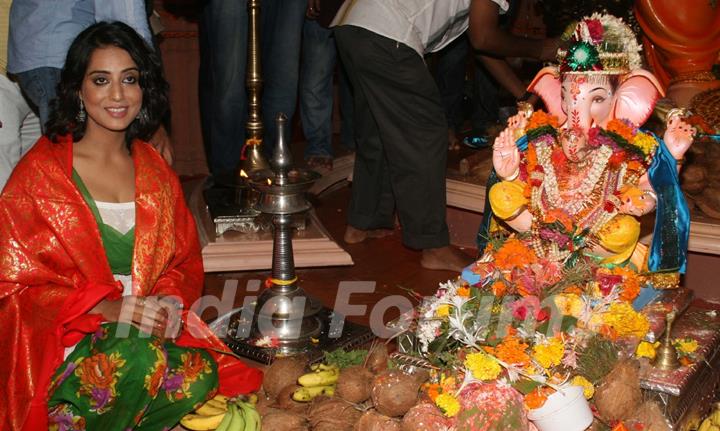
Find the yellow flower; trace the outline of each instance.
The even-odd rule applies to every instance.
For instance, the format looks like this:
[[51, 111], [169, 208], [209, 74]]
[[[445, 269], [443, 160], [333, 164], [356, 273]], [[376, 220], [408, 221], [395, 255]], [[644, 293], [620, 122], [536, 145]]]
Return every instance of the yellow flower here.
[[642, 132], [638, 132], [633, 139], [632, 144], [639, 148], [646, 156], [652, 153], [657, 145], [657, 141], [650, 135]]
[[445, 317], [449, 316], [450, 310], [450, 305], [448, 304], [442, 304], [436, 309], [436, 313], [435, 313], [437, 317]]
[[470, 370], [475, 378], [481, 380], [492, 380], [498, 377], [502, 370], [502, 368], [498, 362], [492, 357], [484, 353], [472, 353], [466, 356], [464, 364], [468, 370]]
[[570, 381], [571, 385], [583, 387], [583, 393], [586, 399], [591, 399], [594, 395], [595, 389], [592, 383], [582, 376], [577, 375]]
[[553, 300], [560, 313], [578, 318], [581, 316], [585, 305], [584, 302], [579, 295], [570, 293], [565, 293], [563, 294], [559, 294], [554, 296]]
[[642, 339], [649, 330], [649, 323], [646, 316], [635, 311], [630, 303], [624, 302], [612, 303], [607, 311], [601, 315], [602, 323], [610, 327], [616, 332], [619, 337], [630, 336], [634, 336]]
[[435, 400], [435, 404], [440, 408], [447, 417], [453, 417], [459, 413], [460, 407], [460, 403], [456, 398], [449, 394], [444, 393], [437, 396]]
[[656, 355], [655, 345], [651, 343], [645, 341], [641, 341], [638, 346], [635, 353], [638, 358], [642, 358], [642, 357], [650, 359], [654, 359]]
[[557, 337], [547, 339], [546, 343], [534, 345], [533, 350], [533, 357], [543, 368], [548, 369], [554, 366], [559, 365], [564, 355], [565, 347], [563, 341]]
[[686, 355], [693, 353], [697, 350], [699, 346], [697, 341], [693, 339], [687, 338], [682, 339], [676, 339], [674, 343], [678, 353]]

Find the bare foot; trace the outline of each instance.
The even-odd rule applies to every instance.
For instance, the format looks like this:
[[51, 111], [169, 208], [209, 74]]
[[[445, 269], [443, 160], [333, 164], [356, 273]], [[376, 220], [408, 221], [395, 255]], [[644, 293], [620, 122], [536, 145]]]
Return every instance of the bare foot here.
[[461, 272], [463, 268], [470, 264], [474, 260], [469, 256], [459, 250], [451, 246], [445, 246], [445, 247], [426, 249], [423, 250], [421, 261], [421, 265], [423, 268], [435, 270], [447, 270], [457, 272]]
[[354, 244], [362, 242], [370, 238], [380, 238], [391, 235], [394, 231], [391, 229], [380, 229], [364, 230], [358, 229], [352, 226], [348, 225], [345, 232], [344, 237], [344, 241], [349, 244]]
[[460, 148], [460, 141], [456, 134], [455, 130], [453, 128], [449, 128], [448, 131], [448, 143], [449, 141], [448, 149], [452, 151], [455, 150], [459, 150]]

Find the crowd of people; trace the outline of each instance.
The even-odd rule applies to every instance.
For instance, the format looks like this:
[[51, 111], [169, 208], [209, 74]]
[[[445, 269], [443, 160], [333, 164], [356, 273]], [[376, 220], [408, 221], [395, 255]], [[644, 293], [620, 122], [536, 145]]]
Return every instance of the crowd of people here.
[[[171, 168], [172, 150], [163, 121], [169, 113], [168, 88], [148, 21], [148, 2], [140, 0], [109, 1], [61, 0], [49, 7], [42, 0], [0, 0], [0, 182], [0, 323], [7, 331], [0, 344], [10, 363], [0, 371], [0, 428], [13, 430], [44, 429], [53, 424], [63, 429], [151, 430], [168, 429], [197, 404], [218, 391], [229, 395], [256, 390], [261, 376], [222, 352], [224, 346], [213, 336], [196, 337], [204, 324], [187, 309], [203, 291], [203, 268], [195, 226], [182, 195], [179, 180]], [[560, 42], [554, 39], [536, 40], [511, 35], [499, 22], [512, 6], [505, 0], [264, 0], [260, 25], [264, 88], [262, 96], [265, 148], [269, 155], [277, 138], [274, 120], [280, 111], [291, 119], [299, 105], [309, 165], [322, 170], [333, 168], [332, 125], [333, 79], [338, 76], [343, 120], [342, 144], [356, 152], [345, 242], [357, 243], [391, 233], [397, 214], [405, 246], [422, 250], [422, 267], [459, 271], [472, 260], [450, 245], [445, 213], [445, 178], [449, 128], [443, 97], [423, 58], [447, 47], [460, 50], [455, 59], [468, 55], [469, 48], [480, 51], [487, 71], [518, 98], [524, 89], [503, 58], [522, 56], [544, 61], [553, 58]], [[203, 134], [212, 176], [235, 169], [245, 139], [248, 2], [209, 0], [201, 17], [201, 62], [199, 96]], [[448, 70], [462, 68], [462, 61], [454, 60]]]

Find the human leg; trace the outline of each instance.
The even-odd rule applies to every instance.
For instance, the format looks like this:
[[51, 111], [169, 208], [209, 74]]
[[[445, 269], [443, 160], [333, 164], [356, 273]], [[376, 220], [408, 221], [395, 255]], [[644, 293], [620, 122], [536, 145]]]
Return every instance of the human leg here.
[[307, 4], [307, 0], [265, 0], [262, 4], [261, 18], [262, 22], [262, 72], [264, 83], [262, 99], [263, 121], [265, 129], [264, 134], [264, 151], [267, 157], [272, 154], [277, 138], [277, 128], [276, 117], [278, 113], [284, 113], [288, 119], [288, 124], [292, 124], [297, 100], [301, 44], [303, 26]]
[[437, 53], [437, 63], [435, 73], [435, 78], [441, 97], [449, 127], [449, 133], [450, 147], [453, 148], [459, 147], [459, 142], [455, 133], [462, 127], [463, 117], [462, 107], [463, 105], [463, 93], [468, 50], [468, 41], [466, 37], [462, 36], [454, 41], [448, 46]]
[[354, 120], [354, 103], [353, 90], [348, 75], [342, 62], [338, 62], [337, 70], [339, 93], [339, 103], [341, 119], [341, 128], [340, 132], [342, 145], [349, 150], [355, 150], [356, 146], [356, 142]]
[[332, 118], [333, 96], [333, 73], [336, 61], [336, 49], [332, 30], [321, 27], [315, 20], [306, 19], [303, 28], [302, 53], [299, 93], [299, 102], [302, 125], [307, 142], [304, 154], [306, 161], [311, 157], [322, 157], [332, 159]]
[[52, 101], [56, 96], [56, 87], [60, 79], [61, 69], [50, 67], [42, 67], [19, 73], [16, 75], [21, 89], [30, 100], [37, 108], [41, 126], [44, 133], [49, 116]]
[[205, 7], [203, 14], [203, 38], [204, 42], [203, 63], [200, 68], [203, 73], [200, 85], [200, 96], [205, 143], [209, 157], [208, 164], [211, 172], [216, 175], [234, 170], [240, 158], [240, 152], [245, 140], [245, 125], [247, 113], [246, 94], [247, 34], [247, 0], [211, 0]]
[[[29, 130], [22, 134], [22, 125], [32, 112], [22, 95], [19, 86], [0, 73], [0, 120], [3, 124], [0, 128], [0, 190], [3, 188], [13, 169], [24, 153], [31, 147]], [[38, 132], [35, 140], [40, 137]]]
[[357, 72], [359, 68], [358, 63], [367, 60], [364, 56], [360, 56], [356, 50], [357, 45], [363, 42], [363, 34], [358, 34], [357, 28], [343, 26], [335, 29], [335, 36], [341, 58], [354, 89], [354, 107], [357, 145], [353, 176], [352, 195], [348, 210], [348, 221], [349, 227], [345, 237], [348, 242], [357, 242], [367, 237], [367, 232], [357, 232], [353, 230], [368, 231], [379, 229], [393, 229], [394, 223], [395, 199], [393, 195], [387, 163], [381, 138], [374, 114], [370, 109], [362, 78]]

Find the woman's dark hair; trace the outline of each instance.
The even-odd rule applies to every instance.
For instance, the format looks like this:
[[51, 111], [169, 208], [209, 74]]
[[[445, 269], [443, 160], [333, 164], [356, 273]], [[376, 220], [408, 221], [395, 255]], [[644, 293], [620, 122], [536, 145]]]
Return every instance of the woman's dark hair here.
[[161, 63], [158, 55], [132, 28], [122, 22], [100, 22], [89, 27], [79, 34], [70, 46], [57, 90], [57, 96], [53, 103], [46, 129], [49, 138], [56, 143], [59, 137], [71, 134], [74, 141], [80, 140], [84, 135], [87, 121], [77, 121], [80, 105], [79, 92], [89, 64], [91, 56], [97, 48], [116, 47], [125, 50], [136, 64], [139, 71], [139, 83], [143, 96], [140, 114], [129, 126], [126, 132], [126, 142], [129, 146], [132, 141], [137, 138], [147, 141], [157, 129], [168, 109], [168, 85], [163, 76]]

